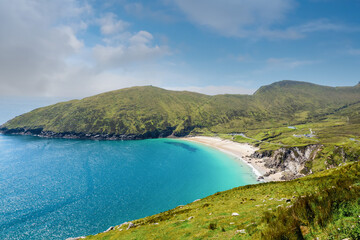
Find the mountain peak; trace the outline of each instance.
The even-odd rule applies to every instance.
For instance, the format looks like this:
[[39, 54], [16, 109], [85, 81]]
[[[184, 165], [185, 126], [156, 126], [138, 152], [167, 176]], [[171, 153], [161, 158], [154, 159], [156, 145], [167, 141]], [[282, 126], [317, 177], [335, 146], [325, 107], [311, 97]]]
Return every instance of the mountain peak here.
[[315, 84], [307, 82], [290, 80], [283, 80], [281, 81], [275, 82], [268, 85], [261, 86], [254, 94], [255, 95], [275, 90], [281, 88], [288, 88], [301, 87], [305, 87], [320, 86]]

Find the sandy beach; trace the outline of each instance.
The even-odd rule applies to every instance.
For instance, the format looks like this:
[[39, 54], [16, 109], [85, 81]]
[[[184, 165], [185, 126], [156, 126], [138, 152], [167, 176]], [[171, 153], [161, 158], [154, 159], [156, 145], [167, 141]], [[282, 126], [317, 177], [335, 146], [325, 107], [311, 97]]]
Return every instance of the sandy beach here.
[[[256, 175], [262, 176], [272, 169], [270, 169], [264, 166], [264, 161], [261, 159], [256, 159], [249, 156], [259, 149], [249, 144], [243, 143], [239, 143], [215, 137], [196, 136], [194, 137], [190, 137], [182, 138], [183, 140], [195, 142], [203, 144], [217, 149], [221, 151], [231, 155], [237, 158], [241, 161], [243, 161], [252, 167]], [[278, 172], [267, 177], [264, 177], [263, 181], [267, 182], [274, 181], [281, 181], [282, 172]]]

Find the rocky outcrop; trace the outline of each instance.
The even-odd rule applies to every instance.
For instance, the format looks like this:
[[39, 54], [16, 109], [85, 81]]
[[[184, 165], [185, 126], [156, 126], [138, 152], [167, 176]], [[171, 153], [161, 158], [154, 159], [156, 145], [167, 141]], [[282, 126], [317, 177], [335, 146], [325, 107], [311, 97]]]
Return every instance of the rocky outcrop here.
[[43, 128], [23, 128], [9, 129], [5, 127], [0, 128], [0, 133], [4, 134], [23, 135], [28, 135], [41, 137], [48, 138], [55, 138], [76, 139], [80, 139], [103, 140], [136, 140], [165, 137], [169, 136], [173, 133], [174, 129], [170, 127], [164, 130], [156, 130], [152, 132], [147, 132], [143, 134], [118, 134], [96, 133], [69, 132], [62, 132], [44, 131]]
[[272, 150], [260, 152], [255, 152], [251, 157], [264, 159], [265, 163], [265, 167], [272, 169], [268, 174], [273, 174], [280, 171], [284, 172], [282, 179], [285, 180], [291, 180], [306, 175], [307, 173], [311, 173], [311, 170], [308, 170], [305, 165], [306, 162], [314, 160], [317, 154], [321, 149], [321, 145], [315, 145], [317, 144], [300, 147], [290, 147], [286, 148], [284, 147], [276, 150]]

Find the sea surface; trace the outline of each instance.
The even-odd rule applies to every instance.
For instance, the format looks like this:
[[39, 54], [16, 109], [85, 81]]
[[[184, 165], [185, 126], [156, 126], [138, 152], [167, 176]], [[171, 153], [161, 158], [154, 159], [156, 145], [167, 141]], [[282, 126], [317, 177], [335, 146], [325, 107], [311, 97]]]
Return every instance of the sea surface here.
[[108, 141], [47, 139], [29, 136], [10, 136], [0, 135], [0, 239], [61, 239], [98, 233], [104, 231], [111, 226], [161, 212], [182, 205], [218, 192], [242, 185], [256, 183], [256, 177], [250, 168], [239, 160], [206, 146], [195, 143], [171, 139], [163, 139], [128, 141]]

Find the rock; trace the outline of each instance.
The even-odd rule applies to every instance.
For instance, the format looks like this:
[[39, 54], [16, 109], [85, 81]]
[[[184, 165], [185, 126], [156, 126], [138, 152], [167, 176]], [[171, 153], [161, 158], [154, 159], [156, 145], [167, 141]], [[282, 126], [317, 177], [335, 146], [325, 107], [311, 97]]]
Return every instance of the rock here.
[[127, 225], [128, 223], [129, 222], [125, 222], [121, 224], [117, 227], [120, 227], [124, 225]]
[[301, 177], [305, 175], [300, 174], [296, 174], [291, 172], [283, 172], [283, 174], [280, 179], [281, 180], [288, 181], [296, 179]]
[[240, 233], [241, 234], [245, 234], [246, 232], [246, 230], [244, 229], [240, 229], [242, 230], [236, 230], [236, 232], [234, 233], [239, 234]]
[[169, 136], [176, 128], [169, 127], [165, 130], [161, 131], [155, 130], [155, 132], [148, 132], [144, 134], [137, 135], [133, 134], [127, 134], [129, 135], [124, 134], [120, 135], [114, 134], [105, 134], [93, 133], [71, 132], [61, 132], [45, 131], [41, 128], [36, 128], [32, 129], [28, 128], [24, 128], [8, 129], [0, 126], [0, 133], [8, 134], [25, 135], [30, 135], [42, 137], [47, 138], [57, 138], [76, 139], [80, 139], [103, 140], [136, 140], [152, 138], [165, 137]]
[[80, 237], [70, 238], [65, 239], [68, 240], [76, 240], [85, 239], [85, 237], [83, 236]]
[[192, 202], [195, 202], [200, 201], [202, 199], [197, 199]]
[[132, 228], [136, 227], [136, 225], [134, 223], [130, 222], [127, 228], [128, 231], [131, 227]]
[[195, 217], [191, 216], [186, 220], [190, 220], [194, 218]]
[[114, 229], [114, 227], [112, 226], [110, 227], [105, 231], [103, 232], [105, 233], [110, 231]]
[[283, 147], [279, 149], [275, 150], [271, 150], [260, 152], [256, 152], [251, 155], [251, 157], [261, 159], [265, 162], [265, 167], [276, 170], [273, 173], [272, 170], [264, 175], [265, 177], [279, 171], [285, 171], [290, 173], [289, 176], [285, 176], [282, 180], [290, 180], [298, 178], [311, 173], [311, 172], [305, 165], [306, 162], [311, 161], [315, 158], [317, 154], [321, 149], [322, 146], [319, 144], [313, 144], [308, 146], [300, 147]]
[[239, 216], [239, 213], [234, 212], [233, 211], [232, 216]]
[[276, 171], [275, 170], [271, 170], [269, 171], [262, 176], [267, 177], [271, 175], [276, 173]]

